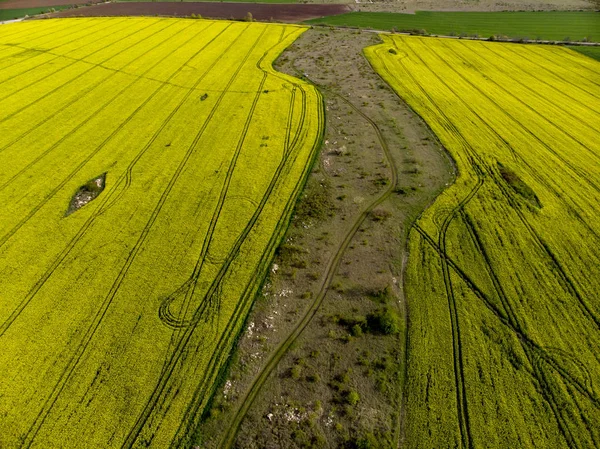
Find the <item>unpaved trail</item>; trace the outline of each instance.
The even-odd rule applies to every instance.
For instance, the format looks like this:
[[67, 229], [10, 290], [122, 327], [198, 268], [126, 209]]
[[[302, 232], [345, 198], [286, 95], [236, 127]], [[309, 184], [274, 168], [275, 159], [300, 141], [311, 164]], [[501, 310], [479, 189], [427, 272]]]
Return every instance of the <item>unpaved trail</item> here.
[[[362, 48], [380, 42], [374, 34], [326, 29], [313, 29], [305, 33], [279, 60], [278, 68], [295, 76], [303, 76], [319, 88], [325, 99], [327, 111], [327, 128], [318, 166], [314, 168], [306, 191], [322, 188], [330, 198], [329, 217], [320, 221], [302, 215], [303, 205], [288, 232], [287, 243], [305, 262], [279, 255], [262, 297], [249, 317], [248, 333], [242, 337], [223, 392], [216, 392], [212, 415], [197, 432], [203, 447], [217, 448], [299, 447], [302, 431], [319, 444], [337, 447], [345, 441], [333, 424], [338, 423], [353, 437], [369, 431], [388, 433], [397, 446], [402, 440], [402, 388], [406, 335], [343, 337], [343, 329], [329, 318], [337, 314], [367, 314], [379, 306], [370, 295], [389, 286], [394, 298], [389, 304], [404, 320], [408, 314], [403, 297], [402, 275], [406, 252], [406, 236], [413, 222], [422, 211], [453, 178], [453, 168], [441, 146], [426, 126], [376, 75], [362, 55]], [[356, 369], [356, 354], [369, 352], [372, 358], [389, 358], [387, 391], [380, 391], [366, 372]], [[355, 418], [340, 412], [340, 394], [331, 388], [340, 374], [351, 371], [348, 383], [360, 396]], [[303, 360], [301, 379], [290, 377], [290, 368], [297, 365]], [[376, 417], [377, 425], [367, 421], [364, 417]]]

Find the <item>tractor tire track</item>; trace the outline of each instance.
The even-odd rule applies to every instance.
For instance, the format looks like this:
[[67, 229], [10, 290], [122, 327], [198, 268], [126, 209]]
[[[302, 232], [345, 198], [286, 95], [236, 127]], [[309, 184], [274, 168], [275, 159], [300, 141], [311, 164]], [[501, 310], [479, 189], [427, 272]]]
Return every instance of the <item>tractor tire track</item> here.
[[[0, 186], [0, 193], [17, 179], [52, 152], [83, 127], [87, 125], [89, 121], [99, 115], [111, 104], [118, 99], [122, 93], [127, 91], [132, 86], [136, 83], [144, 79], [143, 75], [163, 62], [170, 54], [167, 53], [163, 58], [144, 71], [144, 73], [134, 78], [127, 84], [122, 85], [119, 91], [90, 115], [86, 117], [77, 125], [68, 132], [51, 146], [44, 151]], [[0, 153], [7, 148], [20, 140], [39, 126], [55, 117], [51, 114], [48, 117], [14, 141], [8, 145], [0, 149]], [[117, 74], [119, 72], [114, 72], [86, 90], [86, 93], [88, 93]], [[56, 112], [57, 113], [65, 109], [83, 97], [78, 95], [73, 100]], [[156, 46], [148, 50], [145, 54], [150, 51], [163, 44], [163, 41]], [[0, 239], [0, 247], [5, 243], [4, 239]], [[195, 35], [189, 39], [184, 44], [190, 41], [198, 35]], [[156, 33], [162, 33], [163, 29]], [[184, 31], [188, 28], [181, 30]]]
[[[528, 71], [521, 65], [519, 64], [518, 69], [526, 74], [536, 81], [547, 86], [561, 95], [565, 96], [582, 107], [597, 115], [600, 114], [598, 110], [592, 108], [587, 104], [570, 95], [552, 84]], [[498, 52], [494, 51], [495, 46], [485, 46], [486, 51], [488, 51], [496, 55], [497, 58], [507, 62], [515, 66], [515, 62], [508, 59]], [[463, 47], [473, 51], [470, 46], [459, 40]], [[484, 52], [476, 54], [480, 57], [484, 58], [487, 62], [491, 64], [489, 60], [483, 56]], [[526, 83], [520, 83], [525, 87], [532, 92], [536, 92], [529, 88]], [[499, 70], [508, 75], [508, 73], [497, 65], [496, 66]], [[517, 53], [512, 53], [516, 56], [518, 56], [522, 59], [524, 58]], [[480, 46], [482, 47], [485, 45], [480, 42]], [[589, 126], [593, 128], [592, 124], [587, 126]], [[566, 82], [568, 80], [562, 79]]]
[[341, 262], [344, 253], [358, 230], [371, 211], [389, 197], [397, 183], [397, 172], [390, 152], [386, 142], [377, 124], [346, 98], [313, 82], [314, 85], [339, 98], [364, 118], [373, 128], [376, 133], [385, 155], [392, 174], [392, 180], [387, 188], [363, 210], [326, 266], [325, 275], [318, 293], [300, 321], [292, 330], [286, 339], [279, 345], [262, 370], [257, 376], [249, 389], [246, 393], [232, 421], [226, 430], [219, 445], [220, 448], [229, 448], [233, 446], [238, 431], [242, 421], [263, 385], [291, 345], [300, 335], [312, 320], [323, 301], [333, 278]]
[[[448, 264], [446, 258], [441, 257], [442, 271], [449, 307], [452, 329], [453, 353], [457, 407], [457, 415], [462, 445], [466, 448], [473, 448], [471, 429], [469, 422], [468, 403], [466, 396], [466, 387], [460, 333], [459, 318]], [[480, 167], [483, 163], [472, 150], [467, 140], [444, 112], [434, 101], [423, 86], [405, 66], [401, 59], [399, 62], [413, 82], [436, 110], [434, 114], [442, 117], [445, 121], [445, 128], [455, 136], [459, 141], [469, 159], [477, 177], [477, 181], [470, 191], [446, 217], [439, 232], [438, 239], [438, 247], [446, 255], [446, 236], [447, 230], [455, 216], [476, 194], [483, 184], [483, 173]], [[386, 64], [385, 68], [388, 72], [388, 76], [393, 77]], [[399, 50], [396, 40], [394, 46]], [[411, 51], [415, 53], [407, 44]]]
[[[149, 141], [138, 153], [129, 165], [127, 170], [115, 181], [115, 186], [103, 200], [95, 212], [80, 229], [76, 235], [54, 261], [49, 268], [28, 293], [24, 299], [11, 315], [0, 327], [0, 338], [5, 333], [17, 317], [43, 286], [55, 270], [63, 261], [99, 215], [106, 211], [106, 206], [114, 204], [113, 198], [118, 186], [122, 183], [126, 176], [130, 176], [134, 167], [182, 105], [184, 100], [192, 94], [194, 89], [190, 89], [187, 95], [163, 122]], [[0, 239], [0, 248], [27, 221], [51, 199], [101, 148], [96, 148], [93, 153], [70, 174], [68, 179], [64, 181], [48, 195], [44, 198], [40, 204], [6, 236]], [[103, 147], [146, 105], [159, 93], [163, 86], [160, 86], [156, 91], [128, 116], [125, 120], [101, 145]], [[184, 68], [186, 64], [217, 39], [230, 25], [229, 25], [202, 47], [174, 72], [171, 77], [175, 76]], [[116, 196], [120, 197], [121, 193]]]
[[[208, 365], [207, 372], [202, 383], [200, 383], [187, 410], [174, 442], [181, 441], [185, 438], [189, 439], [192, 432], [197, 423], [199, 416], [203, 413], [202, 404], [208, 402], [207, 397], [209, 397], [207, 389], [211, 389], [210, 396], [214, 393], [216, 386], [212, 381], [215, 377], [215, 372], [218, 368], [222, 369], [221, 362], [229, 354], [223, 352], [230, 347], [227, 343], [238, 338], [230, 336], [238, 324], [240, 319], [244, 317], [248, 301], [253, 299], [256, 289], [257, 279], [263, 279], [275, 248], [285, 232], [286, 226], [283, 225], [289, 221], [298, 194], [306, 179], [311, 164], [305, 164], [304, 171], [287, 203], [278, 227], [271, 238], [270, 242], [264, 252], [259, 266], [264, 268], [259, 269], [255, 275], [246, 286], [245, 292], [242, 296], [243, 300], [237, 303], [232, 318], [228, 322], [228, 327], [220, 334], [220, 339]], [[235, 244], [236, 250], [229, 255], [232, 262], [237, 256], [240, 247], [254, 226], [261, 213], [264, 206], [269, 199], [276, 184], [282, 177], [282, 172], [285, 167], [288, 173], [295, 160], [289, 163], [289, 158], [295, 147], [289, 145], [289, 137], [292, 127], [294, 99], [292, 98], [288, 115], [285, 150], [279, 165], [261, 201], [261, 205], [256, 211]], [[310, 160], [314, 158], [319, 143], [318, 139], [311, 150]], [[304, 103], [300, 120], [302, 125], [306, 114], [306, 107]], [[303, 98], [307, 95], [299, 85]], [[171, 447], [178, 447], [181, 443], [173, 443]], [[183, 423], [187, 423], [185, 430], [182, 430]], [[319, 113], [319, 119], [322, 114], [322, 109]]]
[[[186, 327], [184, 338], [180, 339], [161, 375], [159, 380], [147, 403], [133, 428], [130, 431], [122, 447], [132, 447], [135, 443], [152, 412], [161, 398], [163, 392], [181, 356], [184, 348], [191, 335], [190, 329], [194, 329], [195, 325]], [[211, 239], [230, 184], [238, 157], [250, 124], [255, 107], [262, 92], [260, 88], [256, 95], [240, 138], [234, 155], [227, 172], [226, 179], [223, 185], [217, 206], [215, 210], [203, 245], [201, 254], [206, 254]], [[263, 27], [263, 30], [247, 53], [217, 101], [214, 112], [232, 84], [262, 37], [267, 29]], [[219, 287], [220, 279], [216, 279], [204, 298], [210, 301]], [[209, 117], [197, 139], [190, 148], [190, 154], [210, 120]], [[196, 325], [202, 315], [197, 310], [192, 319]], [[191, 289], [190, 298], [194, 293], [195, 285]], [[227, 270], [227, 267], [223, 270], [223, 277]], [[261, 86], [264, 84], [266, 77], [261, 82]]]
[[[0, 248], [5, 245], [8, 240], [30, 219], [36, 214], [38, 210], [42, 207], [76, 175], [83, 166], [97, 153], [112, 140], [124, 126], [132, 120], [136, 114], [156, 96], [167, 84], [163, 83], [132, 113], [121, 123], [119, 127], [115, 130], [95, 149], [86, 158], [78, 167], [74, 170], [54, 189], [24, 218], [0, 239]], [[176, 76], [185, 66], [186, 62], [179, 67], [170, 77], [170, 79]], [[186, 43], [195, 38], [201, 31], [205, 31], [208, 27], [201, 30], [189, 40]], [[144, 150], [133, 160], [138, 161], [141, 154], [146, 150]], [[130, 177], [130, 173], [133, 166], [129, 166], [128, 175]], [[195, 57], [199, 52], [193, 55], [188, 61]], [[0, 337], [2, 333], [2, 328], [0, 325]], [[119, 178], [117, 185], [120, 183], [121, 178]], [[162, 131], [165, 123], [160, 128]], [[5, 189], [3, 185], [0, 190]], [[156, 137], [150, 141], [153, 142]], [[167, 53], [166, 57], [170, 56]]]
[[[215, 372], [221, 365], [221, 361], [228, 356], [228, 342], [232, 341], [232, 334], [239, 325], [240, 321], [244, 316], [248, 305], [248, 301], [252, 301], [259, 279], [263, 278], [275, 248], [276, 244], [280, 239], [278, 236], [282, 235], [284, 226], [280, 223], [270, 240], [259, 262], [259, 268], [247, 284], [241, 301], [237, 303], [232, 317], [228, 322], [227, 328], [219, 334], [219, 342], [209, 361], [206, 374], [193, 395], [193, 399], [188, 406], [183, 419], [171, 447], [180, 447], [183, 441], [189, 437], [199, 418], [202, 413], [202, 403], [207, 401], [208, 395], [207, 389], [213, 389], [217, 387], [211, 382], [215, 377]], [[223, 266], [216, 280], [219, 285], [231, 264], [237, 257], [240, 249], [257, 222], [276, 185], [280, 182], [284, 168], [288, 171], [294, 162], [288, 162], [293, 148], [287, 147], [258, 207], [242, 232], [236, 240], [233, 251], [229, 253], [227, 262]], [[281, 221], [287, 222], [302, 182], [298, 182], [284, 209]], [[301, 181], [307, 171], [305, 168]], [[294, 117], [291, 113], [289, 117]], [[200, 320], [196, 320], [195, 324]]]
[[[47, 25], [43, 28], [32, 22], [14, 27], [15, 32], [4, 34], [5, 33], [0, 34], [0, 38], [5, 42], [0, 45], [10, 46], [14, 44], [5, 41], [11, 38], [11, 40], [18, 36], [23, 35], [27, 36], [29, 38], [25, 42], [29, 42], [33, 40], [43, 38], [54, 34], [54, 28], [61, 28], [60, 21], [49, 21]], [[38, 29], [31, 34], [30, 28]], [[3, 31], [10, 28], [4, 27]], [[47, 32], [49, 27], [51, 31]], [[40, 36], [36, 36], [39, 32]]]
[[[152, 51], [156, 50], [159, 46], [163, 45], [174, 36], [168, 36], [166, 41], [161, 41], [156, 45], [148, 49], [142, 54], [138, 56], [129, 62], [118, 71], [114, 71], [106, 77], [86, 88], [76, 97], [58, 109], [41, 121], [37, 123], [31, 128], [13, 140], [2, 147], [0, 147], [0, 153], [17, 143], [44, 124], [53, 119], [58, 114], [69, 108], [71, 106], [82, 99], [88, 94], [93, 91], [101, 85], [109, 80], [128, 66], [146, 55]], [[158, 31], [153, 35], [148, 37], [148, 39], [161, 33], [175, 24], [174, 22]], [[136, 78], [143, 77], [149, 70], [146, 70]], [[154, 64], [151, 68], [157, 67], [162, 60]], [[126, 89], [123, 88], [116, 96], [117, 96]], [[5, 186], [3, 185], [0, 189], [0, 192]], [[185, 31], [188, 28], [186, 28], [181, 31]], [[85, 121], [90, 120], [87, 117]], [[165, 58], [169, 56], [168, 53]], [[183, 45], [185, 44], [190, 41], [187, 41]]]
[[[561, 431], [567, 440], [568, 441], [572, 441], [573, 438], [569, 439], [569, 434], [568, 429], [563, 428], [564, 423], [562, 421], [562, 417], [555, 415], [557, 422], [561, 428]], [[410, 46], [407, 42], [406, 46], [410, 48], [413, 53], [421, 62], [423, 64], [449, 89], [454, 92], [447, 84], [446, 82], [439, 77], [436, 73], [432, 71], [416, 53]], [[439, 243], [440, 254], [446, 254], [445, 249]], [[522, 215], [522, 212], [512, 203], [513, 208], [520, 214]], [[553, 401], [554, 399], [546, 395], [544, 396], [547, 401]], [[426, 95], [428, 99], [432, 102], [432, 99], [426, 94], [425, 90], [421, 88], [422, 92]], [[511, 328], [519, 333], [521, 333], [519, 329], [515, 329], [511, 322]], [[442, 111], [438, 108], [440, 114], [447, 119], [448, 119]], [[509, 307], [507, 302], [504, 300], [505, 308]], [[412, 77], [409, 71], [405, 67], [405, 71]], [[537, 347], [531, 340], [527, 338], [526, 340], [533, 344]], [[552, 403], [551, 405], [553, 410], [556, 410], [556, 406], [555, 408]], [[506, 192], [504, 192], [505, 196], [510, 197]], [[417, 84], [415, 79], [413, 77], [413, 81]], [[455, 94], [458, 99], [461, 97]], [[443, 260], [447, 257], [442, 257]], [[467, 104], [467, 107], [471, 108]], [[538, 379], [540, 382], [542, 381]], [[581, 387], [580, 385], [577, 386]], [[500, 292], [497, 293], [500, 294]]]
[[[136, 243], [130, 252], [124, 264], [121, 268], [102, 304], [91, 323], [75, 353], [68, 364], [41, 411], [25, 436], [25, 447], [30, 447], [65, 386], [71, 378], [77, 366], [105, 316], [121, 285], [136, 257], [142, 247], [170, 193], [177, 181], [189, 159], [196, 148], [197, 144], [215, 113], [223, 98], [227, 92], [227, 88], [232, 84], [256, 44], [255, 43], [242, 62], [215, 104], [205, 122], [186, 152], [170, 181], [163, 192], [148, 221], [144, 227]], [[187, 100], [204, 77], [200, 77], [196, 82], [193, 88], [189, 90]], [[244, 33], [242, 32], [231, 45]], [[215, 66], [219, 56], [211, 68]]]
[[[78, 62], [85, 62], [82, 57], [79, 59], [73, 59], [73, 62], [49, 74], [44, 78], [34, 81], [15, 90], [11, 90], [9, 94], [0, 98], [0, 103], [22, 91], [27, 89], [35, 84], [39, 83], [48, 78], [52, 78], [58, 73], [70, 67]], [[67, 56], [58, 54], [53, 58], [38, 65], [30, 68], [24, 71], [14, 75], [0, 82], [0, 86], [14, 79], [26, 74], [52, 62], [66, 57]], [[122, 19], [105, 27], [100, 30], [101, 34], [112, 28], [126, 21], [126, 19]], [[89, 45], [98, 43], [96, 41], [90, 41], [72, 50], [73, 53]], [[88, 57], [118, 42], [116, 41], [106, 47], [97, 50], [85, 56]], [[89, 30], [80, 30], [87, 33], [83, 35], [89, 35]], [[44, 54], [51, 54], [48, 49]], [[66, 45], [74, 41], [70, 41], [62, 45]], [[126, 28], [118, 30], [125, 32]], [[136, 32], [136, 31], [124, 37], [125, 38]], [[67, 84], [71, 82], [70, 80]]]
[[[600, 193], [600, 186], [594, 182], [584, 173], [572, 164], [547, 144], [538, 137], [521, 122], [512, 116], [509, 112], [502, 108], [484, 92], [458, 73], [455, 69], [442, 58], [433, 49], [432, 52], [463, 80], [470, 85], [493, 104], [508, 118], [515, 123], [517, 127], [521, 129], [534, 140], [540, 143], [548, 152], [552, 154], [573, 172], [576, 174], [592, 188]], [[414, 55], [421, 63], [425, 67], [461, 102], [471, 111], [481, 119], [484, 118], [476, 114], [472, 109], [450, 85], [435, 71], [431, 69], [428, 65], [412, 48], [407, 41], [406, 46], [411, 49]], [[494, 134], [498, 135], [497, 132], [492, 130], [493, 128], [486, 120], [482, 120], [486, 125]]]
[[[12, 90], [10, 94], [0, 99], [0, 103], [10, 97], [17, 94], [22, 91], [27, 89], [36, 84], [53, 77], [58, 73], [69, 68], [81, 63], [89, 67], [62, 84], [53, 88], [30, 103], [23, 105], [18, 109], [4, 116], [0, 119], [0, 123], [3, 123], [47, 98], [64, 88], [68, 87], [72, 83], [89, 73], [100, 66], [88, 62], [84, 59], [104, 50], [116, 44], [120, 44], [122, 40], [134, 35], [138, 32], [155, 25], [155, 22], [139, 30], [136, 30], [114, 42], [87, 55], [80, 59], [75, 59], [69, 64], [46, 76], [46, 77], [33, 82], [18, 89]], [[101, 64], [126, 51], [138, 44], [144, 41], [139, 41], [130, 47], [116, 53], [101, 62]]]
[[[5, 66], [0, 66], [0, 70], [5, 70], [22, 63], [26, 62], [35, 57], [45, 54], [54, 54], [50, 51], [73, 42], [77, 39], [71, 40], [51, 49], [40, 49], [25, 47], [28, 43], [40, 39], [44, 40], [48, 36], [55, 37], [55, 31], [50, 32], [42, 35], [16, 44], [8, 43], [4, 43], [0, 44], [8, 48], [17, 48], [22, 49], [22, 51], [10, 56], [19, 58], [18, 55], [32, 51], [36, 52], [35, 54], [27, 58], [19, 60], [12, 64]], [[67, 37], [83, 31], [89, 32], [91, 27], [82, 30], [78, 29], [73, 30], [69, 28], [69, 32], [57, 37], [61, 38]], [[57, 26], [53, 28], [58, 28], [62, 31], [66, 31], [59, 21], [54, 22]], [[55, 55], [57, 57], [36, 66], [35, 69], [62, 56], [60, 55]], [[26, 35], [26, 32], [22, 33]], [[122, 22], [123, 20], [118, 21]]]
[[[596, 152], [578, 139], [562, 127], [550, 120], [545, 116], [511, 92], [499, 84], [490, 77], [487, 81], [493, 83], [496, 87], [505, 92], [508, 97], [511, 97], [531, 112], [567, 136], [572, 140], [588, 151], [590, 155], [597, 158]], [[535, 134], [528, 128], [523, 125], [523, 121], [518, 120], [508, 113], [507, 109], [502, 107], [486, 93], [465, 77], [459, 74], [457, 70], [453, 68], [451, 64], [444, 60], [444, 63], [458, 76], [483, 95], [516, 123], [521, 125], [522, 128], [526, 130], [529, 135], [534, 136]], [[467, 62], [462, 56], [456, 53], [456, 51], [445, 44], [443, 46], [463, 61]], [[539, 138], [536, 139], [559, 158], [558, 153], [550, 150], [550, 146], [546, 144]], [[518, 83], [538, 97], [540, 96], [533, 92], [534, 91], [522, 83]], [[596, 133], [597, 128], [593, 128], [582, 122], [578, 121], [588, 127]], [[432, 50], [440, 60], [443, 60], [435, 50]], [[557, 107], [552, 102], [551, 105]]]
[[[583, 91], [588, 95], [600, 101], [600, 97], [595, 93], [583, 88], [580, 84], [577, 84], [566, 79], [560, 74], [549, 68], [555, 65], [555, 61], [553, 61], [539, 52], [535, 52], [530, 49], [526, 44], [523, 48], [531, 55], [546, 60], [551, 64], [545, 65], [537, 63], [545, 68], [544, 69], [556, 77], [558, 80], [563, 81], [570, 85]], [[593, 82], [591, 79], [585, 78], [582, 79], [597, 86], [600, 86], [600, 84]], [[505, 48], [515, 54], [513, 49], [509, 45]], [[592, 73], [597, 76], [599, 74], [592, 71], [589, 68], [582, 66]], [[581, 65], [574, 61], [573, 62], [581, 66]], [[530, 61], [534, 62], [532, 58]]]

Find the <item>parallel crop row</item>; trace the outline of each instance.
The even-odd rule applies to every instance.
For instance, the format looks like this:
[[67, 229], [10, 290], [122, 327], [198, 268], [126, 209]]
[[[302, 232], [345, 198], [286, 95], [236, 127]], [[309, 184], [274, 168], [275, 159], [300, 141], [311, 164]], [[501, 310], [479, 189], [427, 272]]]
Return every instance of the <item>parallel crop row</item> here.
[[596, 447], [600, 445], [600, 362], [597, 349], [600, 345], [600, 220], [600, 107], [600, 64], [566, 49], [383, 35], [384, 44], [366, 49], [367, 57], [382, 76], [411, 107], [423, 117], [455, 159], [460, 176], [419, 219], [410, 236], [411, 255], [407, 270], [406, 285], [410, 311], [408, 369], [406, 392], [408, 444], [412, 447], [438, 447], [441, 441], [464, 447]]
[[[294, 78], [274, 72], [270, 63], [305, 30], [295, 26], [147, 18], [51, 20], [2, 26], [0, 52], [7, 55], [0, 86], [9, 85], [0, 102], [0, 199], [4, 204], [0, 222], [0, 405], [0, 441], [8, 447], [191, 447], [194, 432], [288, 222], [324, 127], [321, 99], [316, 89]], [[106, 172], [106, 188], [96, 199], [74, 213], [65, 215], [72, 195], [85, 183]]]

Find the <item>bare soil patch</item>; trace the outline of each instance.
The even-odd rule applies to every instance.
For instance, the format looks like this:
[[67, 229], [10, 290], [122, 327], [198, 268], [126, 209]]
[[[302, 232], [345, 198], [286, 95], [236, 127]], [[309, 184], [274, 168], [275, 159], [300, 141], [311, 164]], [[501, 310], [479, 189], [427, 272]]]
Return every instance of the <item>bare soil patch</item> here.
[[81, 186], [72, 198], [65, 216], [69, 215], [80, 209], [98, 197], [105, 188], [106, 180], [106, 172], [97, 177], [88, 181], [87, 183]]
[[297, 22], [320, 17], [345, 13], [351, 11], [346, 5], [336, 4], [276, 4], [209, 2], [126, 2], [95, 5], [89, 7], [70, 10], [56, 13], [51, 17], [142, 16], [168, 16], [183, 17], [198, 14], [206, 18], [215, 18], [243, 20], [250, 12], [255, 20], [264, 21], [272, 20], [290, 22]]

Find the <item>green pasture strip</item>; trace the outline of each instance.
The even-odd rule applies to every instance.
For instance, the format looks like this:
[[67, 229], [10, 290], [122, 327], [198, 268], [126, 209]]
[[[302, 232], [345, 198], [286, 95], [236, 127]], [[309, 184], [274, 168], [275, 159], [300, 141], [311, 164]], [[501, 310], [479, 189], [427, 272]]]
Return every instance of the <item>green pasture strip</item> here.
[[582, 46], [569, 46], [568, 48], [578, 52], [596, 60], [600, 61], [600, 47], [596, 46], [592, 47]]
[[521, 38], [551, 40], [563, 40], [578, 41], [583, 40], [600, 41], [600, 13], [591, 12], [440, 12], [419, 11], [415, 14], [367, 12], [356, 12], [310, 20], [305, 23], [338, 26], [347, 26], [385, 30], [397, 29], [399, 31], [423, 30], [429, 34], [450, 35], [461, 35], [487, 37], [494, 35], [506, 36], [510, 38]]
[[[22, 18], [26, 16], [31, 16], [48, 12], [50, 12], [50, 9], [61, 10], [67, 9], [71, 7], [71, 5], [65, 5], [61, 6], [55, 6], [39, 8], [32, 8], [12, 9], [0, 10], [0, 21], [17, 19]], [[5, 0], [0, 0], [1, 2]]]

